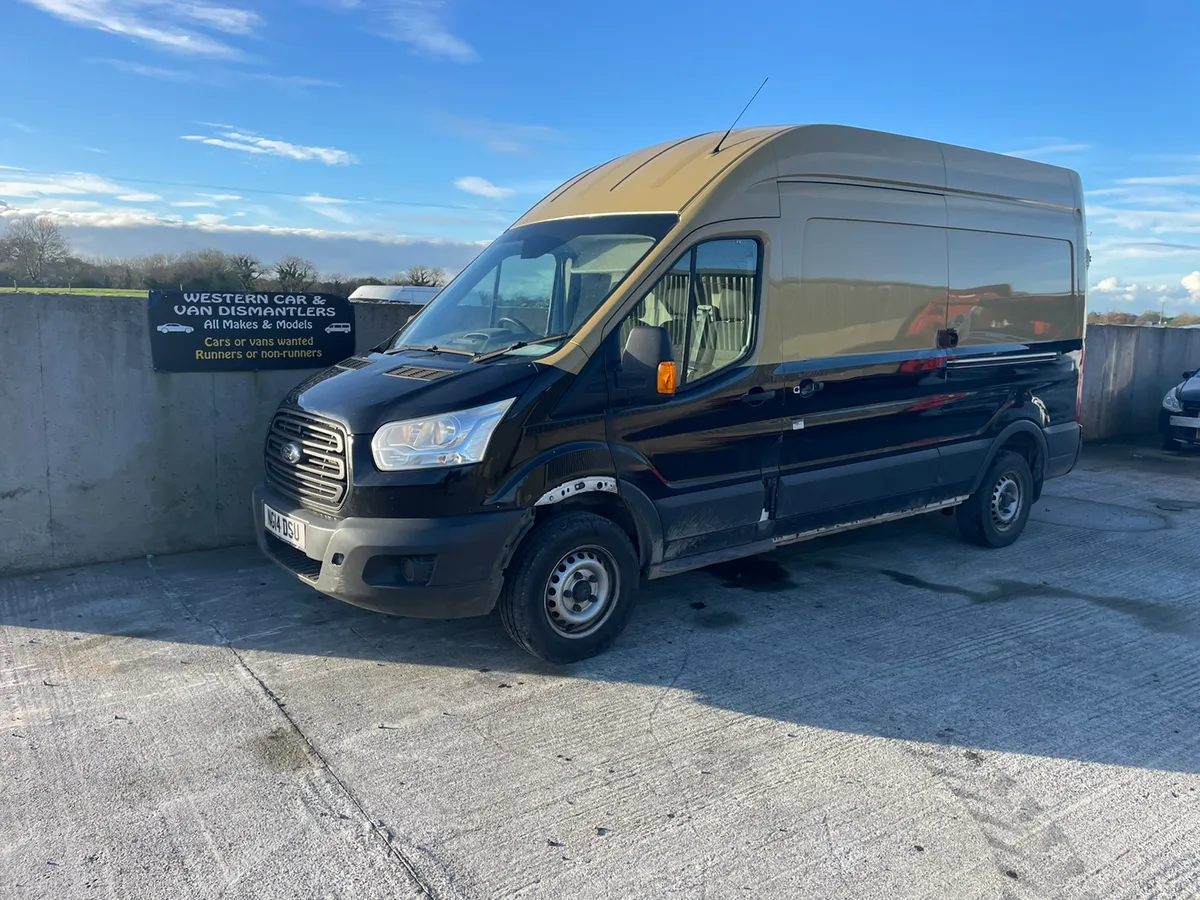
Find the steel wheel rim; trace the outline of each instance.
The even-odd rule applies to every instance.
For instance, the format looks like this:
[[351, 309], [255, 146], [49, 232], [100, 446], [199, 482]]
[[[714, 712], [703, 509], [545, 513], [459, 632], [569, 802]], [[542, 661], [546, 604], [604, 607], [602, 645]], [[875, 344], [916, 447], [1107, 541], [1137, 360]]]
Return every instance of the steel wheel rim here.
[[607, 621], [615, 605], [619, 589], [619, 572], [615, 560], [607, 550], [597, 546], [590, 545], [575, 549], [564, 555], [554, 567], [544, 587], [543, 607], [548, 623], [558, 635], [571, 639], [580, 639], [595, 633]]
[[1005, 531], [1013, 525], [1018, 517], [1021, 509], [1022, 495], [1020, 483], [1013, 474], [1005, 472], [998, 480], [992, 490], [990, 508], [992, 522], [997, 531]]

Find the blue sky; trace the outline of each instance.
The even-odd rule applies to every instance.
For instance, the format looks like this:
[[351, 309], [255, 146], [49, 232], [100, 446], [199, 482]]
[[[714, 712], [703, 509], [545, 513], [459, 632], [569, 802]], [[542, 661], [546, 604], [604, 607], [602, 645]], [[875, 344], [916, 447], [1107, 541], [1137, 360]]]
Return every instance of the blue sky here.
[[1088, 194], [1093, 308], [1200, 310], [1200, 72], [1193, 53], [1200, 12], [1195, 0], [1164, 0], [1148, 4], [889, 2], [798, 3], [764, 0], [745, 8], [717, 0], [503, 3], [459, 0], [0, 0], [5, 88], [0, 106], [0, 215], [43, 209], [59, 216], [77, 247], [91, 254], [168, 252], [210, 246], [254, 251], [266, 259], [297, 251], [330, 272], [390, 274], [417, 261], [457, 269], [545, 191], [586, 167], [650, 143], [726, 127], [764, 76], [771, 79], [742, 124], [836, 122], [922, 136], [1062, 164], [1081, 171]]

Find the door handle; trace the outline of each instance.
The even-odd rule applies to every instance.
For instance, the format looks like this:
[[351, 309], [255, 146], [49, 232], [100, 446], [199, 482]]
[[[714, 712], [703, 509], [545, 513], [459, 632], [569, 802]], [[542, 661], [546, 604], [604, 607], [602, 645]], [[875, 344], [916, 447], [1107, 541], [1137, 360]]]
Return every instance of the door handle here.
[[758, 406], [773, 398], [776, 394], [776, 390], [766, 390], [760, 387], [754, 387], [741, 397], [741, 401], [747, 405], [752, 406]]
[[824, 389], [824, 382], [816, 382], [812, 379], [806, 378], [792, 388], [792, 392], [806, 399], [811, 397], [818, 391]]

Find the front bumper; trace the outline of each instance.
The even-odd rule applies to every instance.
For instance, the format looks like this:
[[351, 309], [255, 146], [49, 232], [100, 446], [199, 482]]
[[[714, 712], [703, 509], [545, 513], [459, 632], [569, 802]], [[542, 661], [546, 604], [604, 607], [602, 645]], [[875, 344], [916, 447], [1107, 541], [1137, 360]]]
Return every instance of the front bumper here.
[[1164, 409], [1160, 413], [1160, 430], [1163, 436], [1183, 443], [1200, 444], [1200, 417], [1190, 416], [1186, 414], [1172, 413]]
[[[269, 558], [321, 593], [354, 605], [394, 615], [441, 619], [459, 618], [489, 614], [503, 585], [503, 568], [532, 518], [529, 510], [511, 510], [441, 518], [358, 518], [334, 519], [309, 511], [263, 484], [253, 491], [253, 506], [258, 546]], [[264, 502], [280, 513], [305, 523], [305, 551], [300, 551], [270, 534], [264, 526]], [[400, 560], [404, 557], [433, 558], [432, 572], [423, 584], [406, 581]]]

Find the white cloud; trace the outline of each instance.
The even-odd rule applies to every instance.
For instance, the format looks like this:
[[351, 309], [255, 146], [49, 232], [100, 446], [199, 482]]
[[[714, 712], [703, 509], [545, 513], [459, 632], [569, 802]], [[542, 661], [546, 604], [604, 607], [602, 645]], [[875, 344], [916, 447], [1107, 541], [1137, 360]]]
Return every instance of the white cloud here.
[[479, 57], [474, 47], [451, 31], [448, 21], [448, 3], [444, 0], [315, 0], [322, 5], [335, 11], [364, 14], [370, 22], [370, 29], [385, 37], [407, 44], [416, 52], [424, 55], [442, 57], [460, 63], [471, 63]]
[[0, 196], [29, 198], [66, 195], [82, 195], [97, 194], [113, 196], [130, 193], [129, 189], [97, 176], [84, 173], [65, 173], [45, 176], [29, 173], [22, 181], [0, 181]]
[[214, 57], [234, 57], [240, 55], [236, 49], [212, 34], [245, 36], [252, 33], [262, 21], [253, 11], [195, 0], [176, 2], [172, 0], [22, 0], [74, 25], [90, 28], [144, 42], [181, 53]]
[[257, 14], [252, 11], [193, 2], [181, 3], [167, 0], [166, 4], [180, 17], [190, 19], [203, 26], [231, 34], [247, 35], [252, 33], [261, 20]]
[[249, 253], [267, 261], [292, 253], [311, 259], [321, 270], [383, 276], [417, 263], [438, 267], [454, 273], [463, 267], [485, 247], [489, 242], [423, 238], [365, 230], [337, 231], [220, 221], [204, 213], [191, 220], [123, 207], [82, 209], [65, 209], [61, 204], [77, 202], [51, 199], [17, 209], [0, 204], [0, 224], [8, 217], [29, 214], [49, 214], [60, 222], [72, 247], [85, 256], [138, 256], [152, 252], [175, 253], [212, 248], [235, 253]]
[[513, 195], [516, 191], [512, 188], [500, 187], [483, 178], [475, 176], [466, 176], [453, 181], [456, 187], [465, 192], [493, 199], [502, 199]]
[[1091, 148], [1091, 144], [1075, 143], [1057, 143], [1027, 149], [1007, 151], [1003, 155], [1036, 159], [1048, 155], [1076, 153], [1087, 151]]
[[117, 195], [116, 199], [125, 202], [156, 202], [162, 200], [162, 197], [156, 194], [145, 192], [134, 191], [129, 193]]
[[450, 31], [447, 21], [445, 0], [391, 0], [383, 4], [385, 17], [391, 25], [390, 35], [400, 41], [408, 44], [419, 52], [434, 56], [442, 56], [459, 63], [468, 63], [477, 59], [477, 53], [473, 47]]
[[1200, 174], [1185, 174], [1181, 175], [1140, 177], [1133, 177], [1118, 179], [1119, 183], [1127, 185], [1149, 185], [1172, 186], [1200, 186]]
[[27, 134], [36, 134], [37, 130], [26, 124], [17, 120], [9, 118], [0, 118], [0, 123]]
[[245, 77], [271, 84], [279, 87], [295, 89], [301, 89], [313, 87], [339, 87], [338, 82], [304, 76], [292, 75], [280, 75], [265, 73], [247, 73]]
[[305, 76], [209, 68], [201, 70], [190, 70], [171, 68], [112, 58], [95, 58], [88, 62], [107, 65], [118, 71], [147, 78], [188, 83], [198, 83], [223, 87], [229, 87], [243, 84], [247, 81], [254, 81], [287, 89], [299, 90], [321, 87], [339, 87], [338, 83], [330, 80]]
[[267, 155], [303, 161], [317, 161], [327, 165], [346, 165], [356, 163], [357, 159], [346, 151], [334, 148], [299, 145], [284, 141], [265, 138], [252, 133], [230, 130], [224, 130], [219, 137], [196, 135], [184, 135], [180, 137], [184, 140], [203, 143], [207, 145], [259, 155]]
[[196, 214], [193, 218], [194, 222], [200, 225], [209, 226], [217, 225], [226, 220], [226, 217], [218, 214]]
[[1117, 276], [1109, 276], [1092, 285], [1089, 292], [1090, 298], [1089, 306], [1092, 311], [1110, 311], [1115, 309], [1137, 312], [1166, 307], [1168, 312], [1177, 311], [1187, 304], [1200, 302], [1200, 292], [1192, 290], [1192, 284], [1200, 288], [1200, 271], [1181, 280], [1180, 285], [1124, 283]]
[[255, 233], [291, 236], [307, 236], [332, 239], [347, 238], [399, 245], [416, 242], [450, 246], [480, 248], [488, 245], [489, 241], [463, 241], [450, 239], [422, 238], [365, 231], [352, 232], [260, 224], [254, 225], [234, 225], [201, 220], [212, 219], [210, 214], [199, 214], [189, 221], [178, 216], [157, 214], [147, 210], [121, 207], [95, 208], [83, 210], [62, 208], [60, 204], [73, 202], [50, 199], [36, 204], [0, 209], [0, 219], [23, 215], [44, 214], [53, 216], [65, 227], [91, 227], [119, 229], [146, 226], [178, 226], [203, 225], [206, 230], [233, 233]]
[[1162, 259], [1174, 257], [1194, 257], [1200, 259], [1200, 244], [1176, 243], [1157, 240], [1126, 240], [1103, 238], [1090, 243], [1094, 255], [1106, 262], [1117, 260], [1143, 260]]
[[[69, 212], [92, 211], [102, 208], [102, 204], [98, 201], [55, 198], [52, 202], [55, 209]], [[0, 203], [0, 210], [7, 204]]]
[[495, 152], [508, 153], [527, 153], [533, 144], [564, 139], [562, 133], [556, 129], [548, 126], [515, 124], [443, 115], [436, 120], [437, 126], [449, 133], [469, 139], [479, 141]]
[[1181, 281], [1182, 286], [1188, 291], [1192, 298], [1193, 302], [1200, 302], [1200, 270], [1187, 274]]
[[354, 224], [355, 218], [342, 207], [352, 202], [341, 198], [329, 197], [314, 193], [300, 199], [308, 208], [329, 219], [346, 224]]
[[1154, 234], [1177, 233], [1181, 234], [1200, 232], [1200, 205], [1195, 204], [1177, 209], [1153, 209], [1096, 205], [1087, 206], [1087, 213], [1090, 222], [1109, 224], [1131, 231], [1146, 231]]
[[241, 195], [234, 194], [212, 193], [198, 192], [196, 196], [202, 199], [173, 201], [169, 205], [176, 208], [188, 209], [217, 208], [221, 202], [238, 201], [243, 199]]
[[91, 60], [91, 62], [102, 63], [109, 66], [118, 71], [139, 76], [164, 80], [187, 82], [195, 82], [201, 80], [201, 73], [185, 70], [173, 69], [118, 59], [106, 58]]

